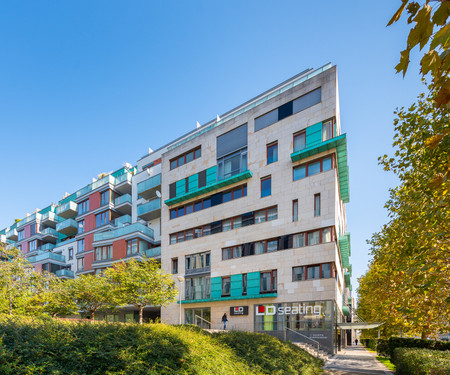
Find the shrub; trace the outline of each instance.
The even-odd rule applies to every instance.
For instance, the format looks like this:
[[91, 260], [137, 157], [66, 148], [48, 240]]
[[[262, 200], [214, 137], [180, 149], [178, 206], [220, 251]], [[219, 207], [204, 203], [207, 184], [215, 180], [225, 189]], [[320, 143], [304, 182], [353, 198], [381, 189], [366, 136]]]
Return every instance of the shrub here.
[[450, 350], [450, 342], [431, 340], [426, 340], [411, 338], [404, 338], [392, 337], [388, 340], [379, 340], [377, 348], [378, 354], [388, 356], [392, 358], [394, 350], [397, 348], [419, 348], [437, 350], [443, 351]]
[[446, 375], [450, 374], [450, 351], [440, 351], [427, 349], [409, 348], [395, 348], [393, 355], [393, 362], [396, 367], [396, 373], [399, 375]]
[[361, 343], [366, 347], [375, 351], [377, 350], [377, 339], [367, 338], [369, 339], [361, 339]]

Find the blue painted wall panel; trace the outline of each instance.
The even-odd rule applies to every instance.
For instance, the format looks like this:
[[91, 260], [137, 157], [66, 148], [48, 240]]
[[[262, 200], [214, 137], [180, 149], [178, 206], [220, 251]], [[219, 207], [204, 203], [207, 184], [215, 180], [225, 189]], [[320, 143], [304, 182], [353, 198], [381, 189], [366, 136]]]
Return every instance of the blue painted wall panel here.
[[306, 148], [317, 145], [321, 142], [322, 142], [322, 122], [315, 124], [306, 128]]

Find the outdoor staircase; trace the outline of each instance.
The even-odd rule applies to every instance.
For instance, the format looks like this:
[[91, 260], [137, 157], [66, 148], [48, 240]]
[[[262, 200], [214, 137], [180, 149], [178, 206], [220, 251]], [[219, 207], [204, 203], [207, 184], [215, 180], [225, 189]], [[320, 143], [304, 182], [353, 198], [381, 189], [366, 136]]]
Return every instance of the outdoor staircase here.
[[328, 352], [321, 349], [320, 348], [317, 352], [317, 348], [312, 345], [306, 343], [300, 342], [294, 342], [293, 344], [299, 347], [307, 352], [313, 356], [317, 357], [321, 359], [325, 362], [331, 358], [333, 356]]

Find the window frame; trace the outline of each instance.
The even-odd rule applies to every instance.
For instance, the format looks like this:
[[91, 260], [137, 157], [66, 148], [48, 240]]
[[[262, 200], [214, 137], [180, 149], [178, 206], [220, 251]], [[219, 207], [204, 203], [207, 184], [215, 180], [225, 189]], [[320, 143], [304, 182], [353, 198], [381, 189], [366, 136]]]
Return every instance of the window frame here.
[[[173, 170], [184, 165], [201, 157], [201, 145], [198, 146], [183, 153], [169, 160], [169, 166], [170, 170]], [[191, 153], [192, 151], [192, 155], [193, 159], [188, 161], [187, 159], [187, 155]], [[183, 158], [183, 162], [180, 166], [179, 161], [182, 157]], [[176, 162], [176, 165], [173, 165], [173, 162]], [[198, 153], [197, 151], [199, 151], [199, 155]]]
[[[260, 197], [263, 198], [267, 197], [272, 195], [271, 175], [263, 177], [262, 177], [260, 181], [261, 195]], [[270, 184], [269, 189], [269, 194], [265, 193], [265, 195], [263, 195], [263, 183], [267, 181], [269, 181]]]
[[[266, 145], [266, 164], [268, 165], [274, 163], [278, 161], [278, 140], [273, 142], [272, 142]], [[269, 161], [269, 149], [274, 148], [272, 147], [276, 147], [276, 158], [273, 158], [276, 160]]]
[[314, 217], [320, 217], [321, 215], [321, 205], [322, 207], [321, 199], [321, 195], [320, 193], [316, 193], [315, 195], [314, 193]]
[[[303, 129], [293, 134], [293, 152], [297, 152], [303, 150], [307, 147], [306, 144], [306, 129]], [[305, 146], [303, 148], [297, 149], [295, 147], [295, 141], [297, 137], [301, 137], [299, 136], [304, 136], [304, 142]]]
[[[273, 288], [274, 280], [277, 282], [275, 283], [278, 284], [278, 280], [277, 269], [272, 269], [274, 270], [265, 271], [261, 271], [260, 274], [260, 294], [276, 293], [277, 291], [277, 285], [275, 289]], [[262, 282], [263, 274], [267, 274], [269, 273], [270, 275], [270, 289], [268, 290], [262, 290]]]
[[[308, 161], [308, 162], [300, 164], [293, 166], [293, 181], [298, 181], [308, 177], [311, 177], [327, 171], [330, 170], [335, 169], [335, 155], [334, 153], [332, 154], [328, 154], [320, 158]], [[311, 175], [309, 172], [309, 166], [318, 162], [320, 161], [320, 168], [319, 172]], [[295, 179], [295, 170], [301, 168], [301, 167], [305, 167], [305, 177]], [[330, 158], [331, 156], [331, 168], [327, 170], [323, 170], [323, 164], [324, 160]]]
[[[226, 277], [222, 277], [222, 292], [221, 296], [223, 297], [227, 297], [231, 296], [231, 277], [229, 276], [224, 276]], [[225, 286], [228, 281], [229, 289], [228, 293], [225, 292], [224, 287]]]

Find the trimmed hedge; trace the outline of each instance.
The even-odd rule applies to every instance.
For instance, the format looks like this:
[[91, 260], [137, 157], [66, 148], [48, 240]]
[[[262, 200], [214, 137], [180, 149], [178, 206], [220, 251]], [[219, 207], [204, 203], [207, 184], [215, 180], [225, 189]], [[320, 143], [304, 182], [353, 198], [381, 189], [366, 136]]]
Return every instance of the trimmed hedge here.
[[430, 340], [426, 340], [411, 338], [406, 338], [392, 337], [388, 340], [384, 340], [382, 339], [378, 340], [377, 349], [378, 353], [381, 355], [387, 356], [392, 358], [395, 348], [419, 348], [426, 349], [437, 350], [441, 351], [450, 350], [450, 342], [442, 341]]
[[375, 351], [377, 350], [377, 339], [373, 339], [372, 338], [368, 339], [361, 339], [361, 343], [366, 347]]
[[[66, 321], [47, 319], [34, 319], [21, 317], [11, 318], [0, 316], [0, 375], [133, 375], [168, 374], [259, 374], [263, 373], [316, 374], [320, 372], [320, 362], [302, 350], [290, 344], [277, 340], [270, 336], [251, 333], [242, 333], [241, 338], [248, 351], [255, 353], [263, 346], [274, 350], [264, 353], [265, 359], [258, 363], [252, 362], [246, 354], [237, 350], [223, 338], [213, 336], [196, 327], [188, 326], [170, 326], [162, 324], [146, 324], [142, 325], [121, 323]], [[285, 363], [288, 356], [297, 357], [289, 363]]]
[[394, 351], [392, 360], [396, 367], [396, 374], [401, 375], [450, 375], [450, 351], [443, 351], [426, 349], [410, 348], [396, 348]]

